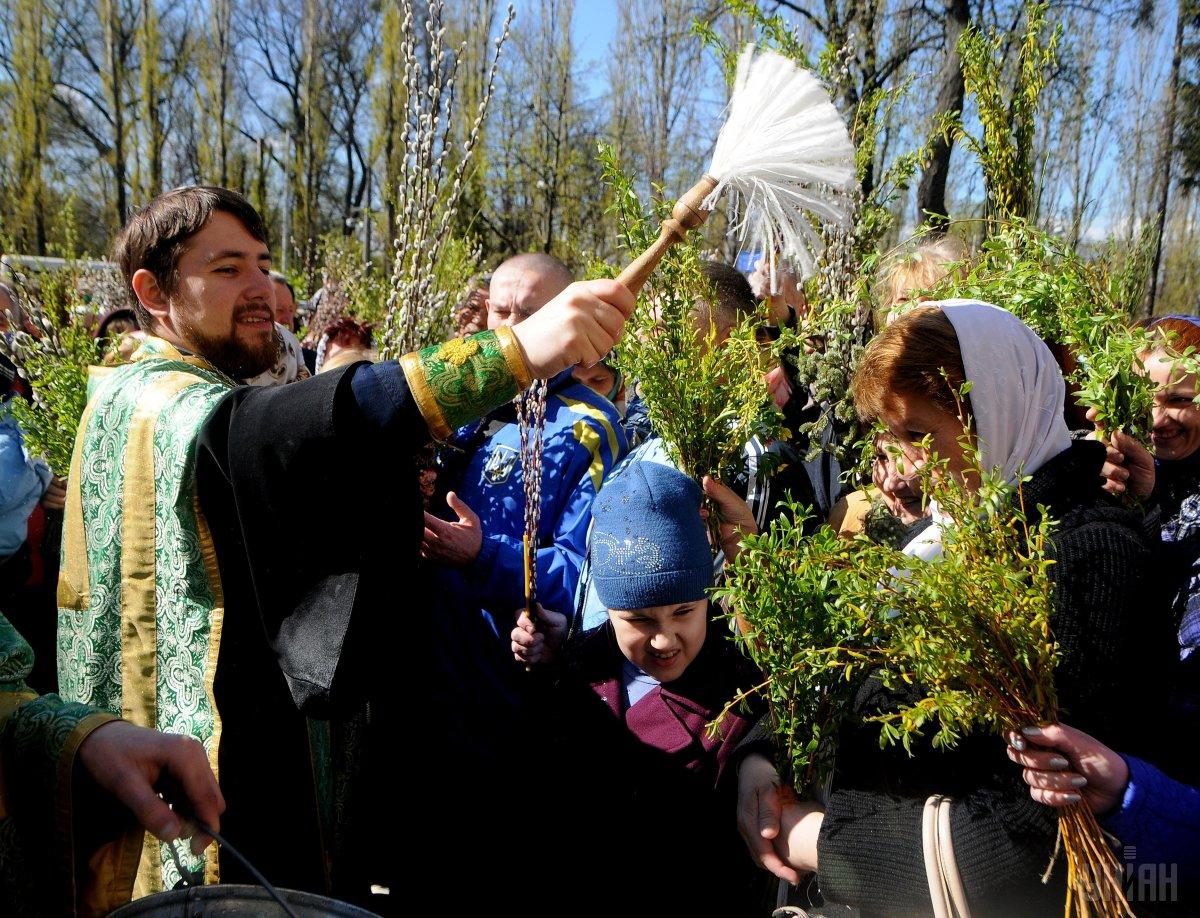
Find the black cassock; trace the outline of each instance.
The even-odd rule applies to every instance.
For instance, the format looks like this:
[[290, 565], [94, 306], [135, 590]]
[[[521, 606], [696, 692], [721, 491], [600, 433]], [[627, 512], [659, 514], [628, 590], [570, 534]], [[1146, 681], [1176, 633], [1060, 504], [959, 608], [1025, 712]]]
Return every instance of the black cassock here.
[[[492, 889], [503, 873], [494, 855], [523, 833], [504, 829], [508, 788], [526, 768], [519, 713], [488, 689], [498, 647], [478, 617], [435, 611], [418, 556], [424, 520], [414, 457], [431, 438], [398, 365], [357, 365], [278, 389], [239, 388], [224, 398], [201, 432], [197, 469], [199, 498], [216, 546], [226, 607], [214, 694], [223, 721], [218, 775], [227, 806], [221, 832], [276, 885], [335, 894], [382, 911], [411, 901], [412, 889], [454, 883], [458, 891]], [[247, 874], [227, 855], [221, 855], [222, 881], [250, 882]], [[325, 820], [318, 813], [318, 785], [334, 800]], [[367, 897], [372, 883], [392, 888], [391, 897]], [[480, 858], [480, 826], [493, 853]]]

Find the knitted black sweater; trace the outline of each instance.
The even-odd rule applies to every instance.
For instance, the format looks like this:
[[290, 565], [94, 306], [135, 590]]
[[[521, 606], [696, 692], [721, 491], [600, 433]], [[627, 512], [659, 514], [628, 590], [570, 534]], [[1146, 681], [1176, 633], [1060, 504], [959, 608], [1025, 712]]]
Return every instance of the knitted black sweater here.
[[[1054, 811], [1031, 800], [1018, 768], [1007, 760], [1001, 738], [970, 736], [949, 752], [915, 745], [912, 758], [899, 749], [880, 749], [877, 724], [843, 730], [837, 767], [819, 841], [819, 884], [826, 901], [858, 906], [862, 915], [925, 915], [931, 911], [922, 851], [921, 816], [925, 799], [934, 792], [953, 796], [952, 831], [955, 852], [973, 916], [1062, 914], [1065, 865], [1058, 865], [1048, 886], [1039, 881], [1053, 850], [1057, 823]], [[1055, 610], [1052, 623], [1062, 656], [1056, 676], [1062, 719], [1125, 751], [1145, 753], [1153, 728], [1145, 718], [1163, 692], [1153, 684], [1168, 668], [1174, 650], [1169, 617], [1147, 583], [1149, 548], [1140, 517], [1106, 496], [1098, 473], [1105, 453], [1097, 442], [1076, 442], [1041, 468], [1024, 487], [1025, 508], [1037, 507], [1059, 522], [1052, 539]], [[867, 714], [894, 703], [876, 682], [867, 683], [856, 700], [856, 711]]]

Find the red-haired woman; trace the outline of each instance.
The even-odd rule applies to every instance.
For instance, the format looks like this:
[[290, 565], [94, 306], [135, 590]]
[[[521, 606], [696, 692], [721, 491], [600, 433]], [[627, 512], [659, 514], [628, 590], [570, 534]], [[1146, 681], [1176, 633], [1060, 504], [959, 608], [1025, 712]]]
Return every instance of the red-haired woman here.
[[[1026, 326], [1006, 310], [978, 302], [950, 301], [907, 311], [871, 342], [858, 367], [854, 387], [855, 406], [865, 419], [882, 419], [911, 463], [927, 462], [931, 451], [970, 489], [975, 483], [965, 441], [978, 448], [980, 465], [1014, 482], [1024, 477], [1023, 504], [1034, 520], [1043, 512], [1058, 521], [1052, 533], [1053, 629], [1061, 654], [1056, 676], [1059, 703], [1080, 726], [1125, 750], [1151, 750], [1157, 740], [1148, 719], [1163, 691], [1152, 685], [1173, 657], [1166, 601], [1155, 607], [1149, 570], [1150, 548], [1141, 517], [1105, 492], [1100, 474], [1106, 450], [1097, 442], [1071, 440], [1062, 413], [1065, 384], [1048, 347]], [[1054, 812], [1033, 802], [1017, 775], [1003, 769], [1001, 738], [969, 735], [950, 751], [915, 742], [911, 756], [899, 748], [879, 749], [879, 726], [865, 720], [902, 702], [872, 678], [859, 689], [851, 723], [842, 731], [836, 768], [826, 801], [784, 805], [781, 822], [772, 821], [770, 775], [761, 757], [751, 755], [740, 769], [743, 833], [761, 864], [794, 881], [802, 871], [814, 871], [825, 901], [857, 907], [861, 916], [929, 914], [933, 908], [923, 840], [926, 802], [933, 794], [950, 796], [950, 846], [971, 912], [976, 915], [1046, 915], [1063, 906], [1062, 870], [1049, 887], [1040, 881], [1056, 842]], [[904, 548], [907, 553], [930, 561], [940, 557], [943, 525], [935, 508], [934, 522]]]

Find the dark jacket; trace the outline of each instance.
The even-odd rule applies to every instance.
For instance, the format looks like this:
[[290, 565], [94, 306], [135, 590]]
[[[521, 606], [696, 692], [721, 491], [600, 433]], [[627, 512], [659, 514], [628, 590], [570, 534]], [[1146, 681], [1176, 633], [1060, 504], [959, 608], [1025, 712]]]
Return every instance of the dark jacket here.
[[[929, 914], [931, 909], [922, 853], [921, 814], [925, 800], [933, 792], [953, 796], [952, 831], [955, 853], [973, 915], [1054, 915], [1063, 910], [1065, 866], [1058, 867], [1049, 885], [1040, 883], [1054, 847], [1057, 826], [1054, 810], [1032, 801], [1017, 769], [1006, 758], [1001, 738], [971, 735], [947, 752], [917, 742], [912, 758], [898, 748], [879, 749], [878, 724], [846, 729], [819, 843], [819, 883], [826, 900], [858, 906], [864, 916]], [[1061, 655], [1056, 679], [1062, 719], [1121, 748], [1153, 755], [1155, 699], [1165, 699], [1166, 688], [1157, 684], [1172, 660], [1174, 642], [1164, 598], [1153, 589], [1150, 546], [1140, 516], [1103, 492], [1099, 472], [1105, 450], [1096, 442], [1076, 442], [1037, 471], [1023, 487], [1024, 505], [1035, 520], [1043, 511], [1059, 522], [1052, 533], [1050, 573], [1055, 589], [1052, 625]], [[866, 716], [893, 703], [874, 680], [860, 690], [855, 709]]]
[[616, 644], [610, 623], [582, 636], [570, 676], [586, 681], [612, 715], [640, 745], [665, 754], [673, 767], [695, 774], [703, 786], [715, 790], [724, 780], [732, 752], [744, 738], [750, 724], [744, 711], [733, 710], [721, 721], [720, 730], [710, 735], [708, 728], [738, 691], [748, 689], [757, 681], [754, 667], [733, 645], [726, 627], [711, 624], [703, 648], [679, 680], [655, 687], [631, 707], [626, 708], [621, 674], [625, 659]]
[[[1200, 717], [1200, 454], [1182, 460], [1156, 462], [1156, 482], [1148, 516], [1157, 523], [1162, 543], [1158, 552], [1159, 572], [1168, 589], [1177, 632], [1181, 659], [1172, 706], [1177, 716], [1192, 723]], [[1194, 783], [1200, 782], [1200, 769], [1193, 756], [1182, 755], [1171, 764], [1177, 776]]]
[[572, 898], [571, 911], [584, 906], [586, 913], [659, 916], [708, 914], [730, 916], [753, 914], [761, 874], [752, 864], [736, 829], [736, 775], [726, 765], [752, 720], [741, 710], [728, 714], [715, 738], [705, 730], [737, 692], [757, 684], [757, 671], [735, 647], [725, 625], [711, 623], [704, 647], [679, 680], [655, 688], [627, 710], [621, 675], [625, 660], [607, 623], [580, 636], [568, 649], [558, 674], [549, 679], [542, 694], [544, 724], [553, 737], [553, 763], [540, 773], [554, 772], [565, 805], [549, 830], [558, 841], [562, 861], [542, 873], [548, 877], [556, 870], [568, 885], [578, 889], [581, 864], [590, 876], [587, 902]]

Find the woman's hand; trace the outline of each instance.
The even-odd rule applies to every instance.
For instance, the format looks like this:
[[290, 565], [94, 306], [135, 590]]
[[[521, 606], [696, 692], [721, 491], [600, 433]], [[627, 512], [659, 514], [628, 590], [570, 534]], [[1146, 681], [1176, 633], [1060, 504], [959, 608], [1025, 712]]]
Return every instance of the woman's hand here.
[[[1104, 489], [1114, 494], [1128, 493], [1135, 498], [1145, 500], [1153, 492], [1155, 481], [1154, 457], [1138, 440], [1119, 430], [1113, 431], [1106, 439], [1099, 430], [1096, 435], [1105, 445], [1107, 451], [1106, 460], [1101, 469], [1101, 475], [1105, 480]], [[1095, 423], [1096, 410], [1092, 408], [1085, 414], [1090, 422]]]
[[818, 840], [824, 817], [823, 807], [813, 801], [798, 801], [783, 805], [780, 820], [780, 835], [775, 844], [777, 852], [789, 865], [800, 873], [815, 873], [818, 868]]
[[738, 770], [738, 791], [737, 814], [738, 828], [754, 862], [772, 874], [794, 885], [800, 882], [800, 874], [781, 858], [774, 847], [780, 835], [781, 815], [785, 800], [794, 796], [782, 787], [780, 776], [772, 763], [764, 756], [752, 753], [742, 761]]
[[1066, 725], [1053, 724], [1045, 727], [1030, 727], [1009, 736], [1008, 757], [1025, 768], [1023, 775], [1034, 800], [1055, 807], [1064, 807], [1083, 800], [1099, 817], [1119, 807], [1129, 780], [1129, 768], [1121, 756], [1092, 737]]
[[[704, 476], [702, 483], [704, 492], [716, 508], [720, 518], [718, 536], [727, 564], [732, 563], [740, 551], [740, 541], [747, 536], [757, 534], [758, 528], [752, 512], [746, 502], [727, 486], [709, 476]], [[702, 516], [707, 520], [707, 510], [701, 509]]]

